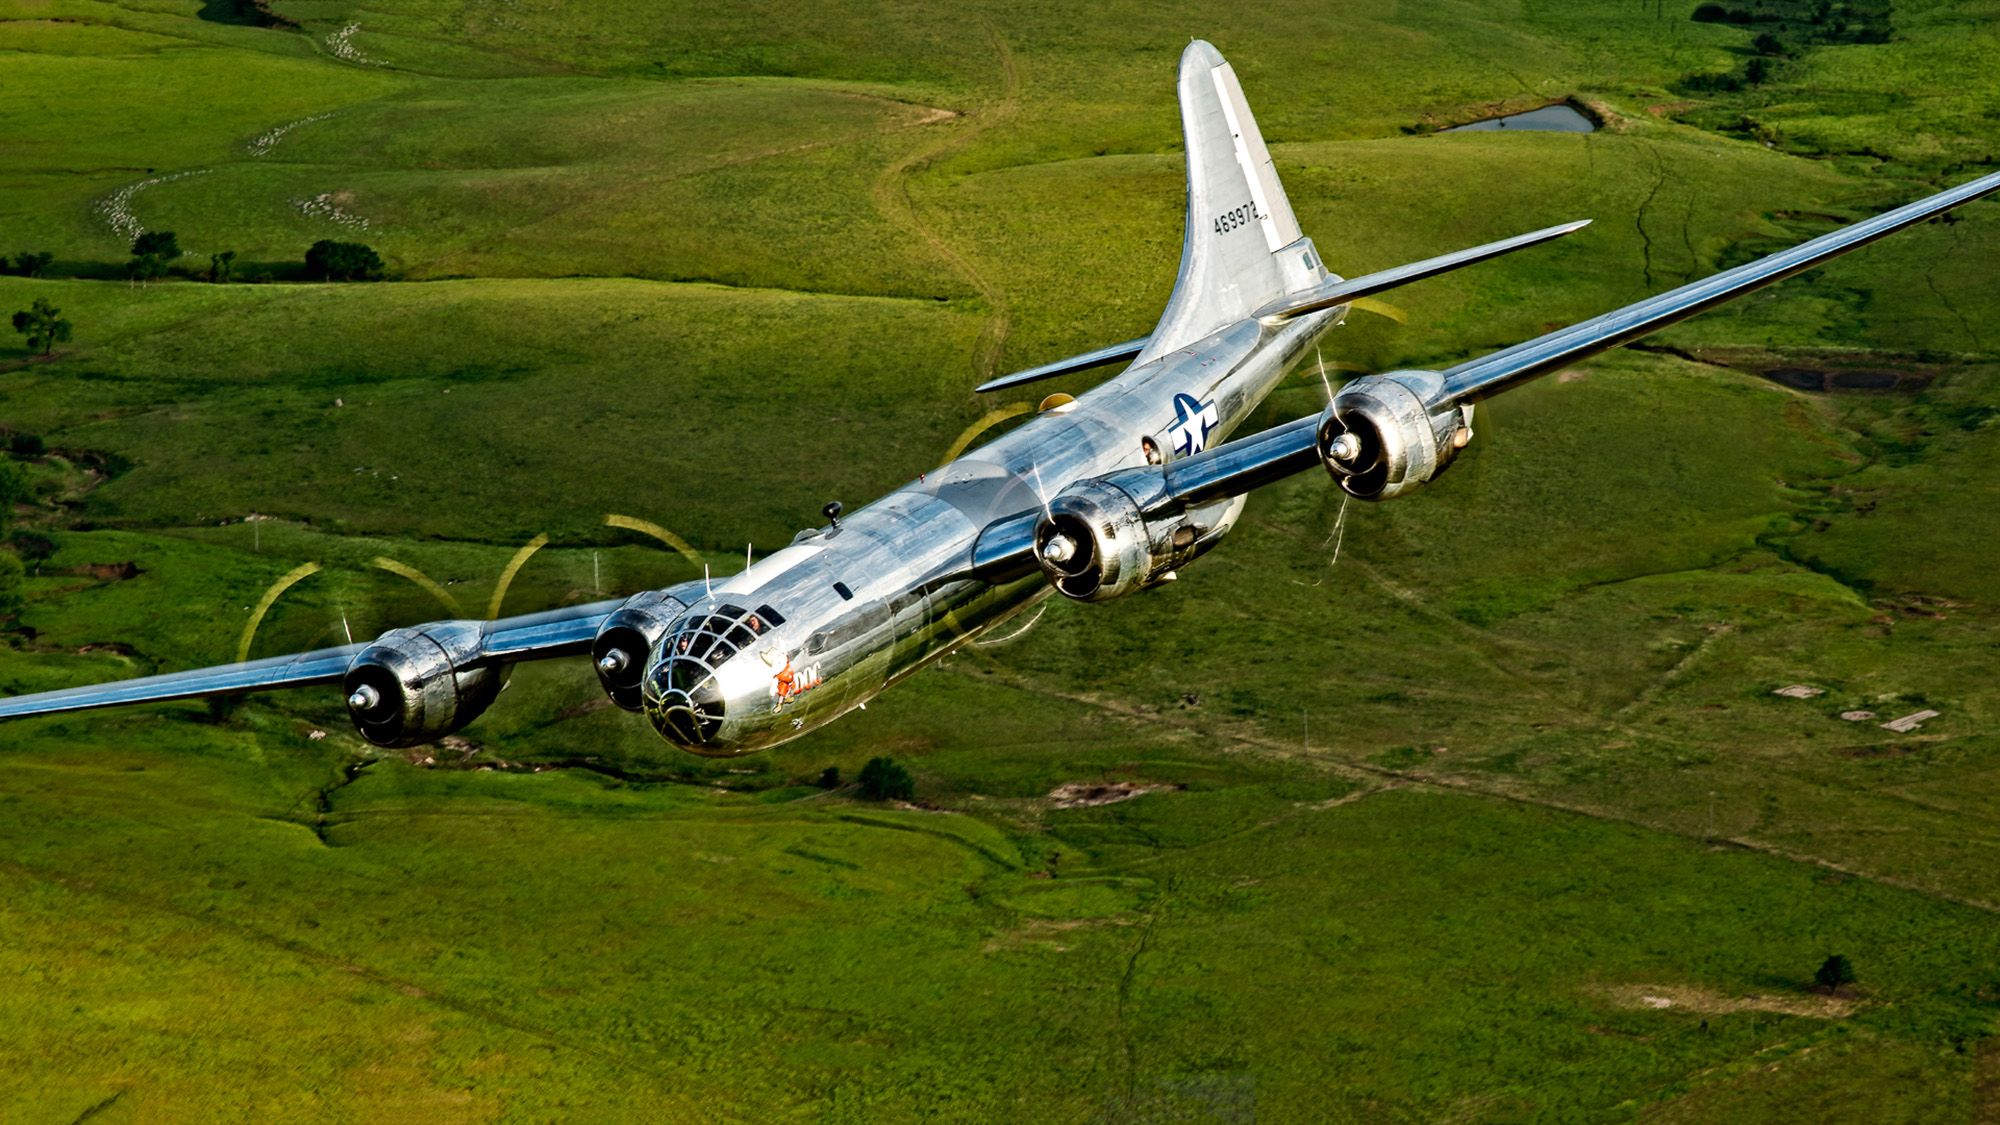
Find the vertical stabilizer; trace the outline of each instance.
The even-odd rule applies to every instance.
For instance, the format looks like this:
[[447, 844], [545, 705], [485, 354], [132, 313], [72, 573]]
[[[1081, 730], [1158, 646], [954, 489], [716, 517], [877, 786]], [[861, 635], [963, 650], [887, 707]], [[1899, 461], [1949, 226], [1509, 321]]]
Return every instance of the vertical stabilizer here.
[[1285, 294], [1310, 287], [1326, 277], [1309, 240], [1304, 240], [1234, 71], [1210, 43], [1195, 40], [1182, 55], [1178, 84], [1187, 159], [1187, 214], [1183, 254], [1177, 284], [1161, 320], [1138, 363], [1173, 350], [1251, 315], [1253, 311]]

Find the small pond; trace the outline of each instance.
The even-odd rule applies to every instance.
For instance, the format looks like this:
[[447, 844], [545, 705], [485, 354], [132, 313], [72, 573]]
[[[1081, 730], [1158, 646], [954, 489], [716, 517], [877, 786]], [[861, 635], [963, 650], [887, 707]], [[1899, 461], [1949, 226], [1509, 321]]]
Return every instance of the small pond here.
[[1798, 367], [1777, 367], [1759, 371], [1763, 377], [1798, 390], [1823, 392], [1847, 390], [1864, 391], [1913, 391], [1922, 389], [1930, 382], [1927, 376], [1915, 373], [1877, 370], [1826, 370]]
[[1589, 118], [1567, 104], [1558, 104], [1526, 112], [1489, 119], [1440, 131], [1445, 132], [1499, 130], [1522, 131], [1551, 131], [1585, 133], [1595, 131], [1595, 126]]

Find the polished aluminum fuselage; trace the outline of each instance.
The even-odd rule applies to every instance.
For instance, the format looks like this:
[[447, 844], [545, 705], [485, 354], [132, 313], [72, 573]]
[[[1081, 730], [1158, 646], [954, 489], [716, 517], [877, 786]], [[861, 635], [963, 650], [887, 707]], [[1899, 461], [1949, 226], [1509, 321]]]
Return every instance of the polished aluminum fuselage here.
[[[991, 581], [971, 576], [969, 562], [981, 534], [996, 523], [1036, 510], [1072, 483], [1147, 464], [1146, 439], [1169, 461], [1220, 442], [1242, 423], [1346, 310], [1338, 307], [1273, 328], [1250, 319], [1132, 368], [1081, 396], [854, 512], [828, 528], [814, 529], [693, 601], [684, 617], [699, 618], [722, 606], [773, 606], [785, 622], [714, 669], [727, 715], [716, 736], [694, 745], [663, 732], [697, 754], [728, 757], [766, 749], [830, 722], [935, 659], [1047, 596], [1054, 590], [1040, 569], [1010, 580]], [[1225, 534], [1244, 501], [1241, 497], [1218, 503], [1213, 535]], [[649, 663], [657, 665], [666, 655], [656, 648]]]

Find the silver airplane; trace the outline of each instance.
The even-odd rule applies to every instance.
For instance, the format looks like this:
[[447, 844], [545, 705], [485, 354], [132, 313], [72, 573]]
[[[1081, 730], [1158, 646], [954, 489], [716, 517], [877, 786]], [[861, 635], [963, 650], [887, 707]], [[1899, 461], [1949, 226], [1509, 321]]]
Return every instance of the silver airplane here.
[[1578, 221], [1349, 280], [1329, 271], [1298, 225], [1233, 69], [1208, 42], [1192, 42], [1181, 58], [1178, 87], [1187, 161], [1187, 216], [1178, 282], [1152, 334], [985, 383], [986, 392], [1129, 360], [1125, 371], [1077, 398], [1054, 394], [1031, 421], [847, 516], [828, 504], [827, 523], [712, 588], [704, 579], [615, 600], [493, 621], [453, 620], [391, 630], [372, 641], [289, 656], [0, 700], [0, 718], [339, 682], [359, 733], [385, 748], [423, 744], [459, 730], [491, 706], [515, 662], [588, 654], [612, 703], [646, 716], [665, 739], [699, 755], [723, 757], [759, 752], [820, 727], [1053, 593], [1094, 603], [1169, 582], [1229, 533], [1252, 489], [1318, 464], [1352, 497], [1377, 502], [1407, 495], [1444, 472], [1472, 438], [1475, 404], [2000, 189], [1997, 173], [1574, 326], [1439, 371], [1403, 370], [1347, 380], [1320, 414], [1225, 441], [1357, 299], [1575, 232]]

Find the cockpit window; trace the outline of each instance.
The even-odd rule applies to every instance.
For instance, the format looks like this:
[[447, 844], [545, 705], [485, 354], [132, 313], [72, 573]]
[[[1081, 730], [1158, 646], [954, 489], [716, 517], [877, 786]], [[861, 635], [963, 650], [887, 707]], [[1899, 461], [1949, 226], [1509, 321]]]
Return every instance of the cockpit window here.
[[669, 656], [684, 656], [704, 659], [711, 666], [719, 664], [740, 651], [751, 647], [758, 637], [785, 620], [768, 604], [753, 611], [732, 605], [720, 605], [707, 615], [687, 617], [678, 623], [668, 647]]

